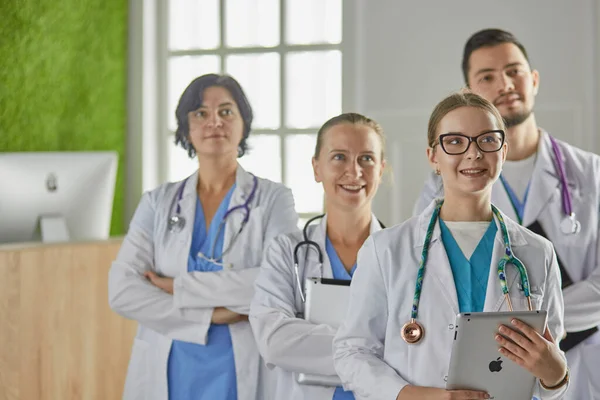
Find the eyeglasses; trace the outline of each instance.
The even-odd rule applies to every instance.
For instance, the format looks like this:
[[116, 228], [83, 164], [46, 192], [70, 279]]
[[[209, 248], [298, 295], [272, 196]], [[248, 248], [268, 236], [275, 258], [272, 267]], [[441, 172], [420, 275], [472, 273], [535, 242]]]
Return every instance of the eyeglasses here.
[[479, 150], [486, 153], [497, 152], [502, 148], [505, 140], [505, 134], [503, 130], [493, 130], [482, 133], [478, 136], [472, 137], [466, 135], [455, 133], [448, 133], [439, 135], [439, 143], [445, 153], [452, 155], [458, 155], [466, 153], [472, 142], [475, 142]]

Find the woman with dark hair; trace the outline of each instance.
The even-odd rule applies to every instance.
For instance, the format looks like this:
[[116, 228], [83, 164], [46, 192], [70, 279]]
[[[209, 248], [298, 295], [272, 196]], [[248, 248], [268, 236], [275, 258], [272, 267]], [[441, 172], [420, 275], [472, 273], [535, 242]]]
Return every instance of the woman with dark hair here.
[[109, 299], [112, 309], [124, 317], [138, 321], [139, 326], [132, 352], [124, 394], [124, 399], [251, 400], [264, 398], [260, 358], [247, 316], [265, 244], [275, 236], [295, 230], [298, 220], [291, 191], [281, 184], [258, 178], [247, 172], [238, 164], [237, 159], [245, 154], [253, 116], [251, 107], [240, 85], [233, 77], [211, 74], [193, 80], [182, 95], [176, 111], [178, 125], [176, 140], [199, 164], [198, 170], [181, 182], [167, 183], [143, 195], [109, 277]]

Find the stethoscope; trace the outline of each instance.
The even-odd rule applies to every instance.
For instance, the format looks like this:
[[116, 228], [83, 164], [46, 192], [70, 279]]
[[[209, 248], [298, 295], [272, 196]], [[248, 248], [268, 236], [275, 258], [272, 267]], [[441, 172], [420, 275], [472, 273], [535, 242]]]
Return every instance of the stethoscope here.
[[[258, 184], [258, 179], [253, 174], [253, 185], [250, 193], [243, 204], [232, 207], [226, 211], [219, 225], [218, 229], [211, 246], [210, 256], [207, 256], [201, 253], [197, 254], [202, 258], [212, 263], [219, 264], [218, 260], [223, 258], [224, 255], [227, 254], [232, 247], [248, 221], [250, 216], [250, 209], [249, 205], [255, 196]], [[243, 219], [239, 229], [232, 239], [228, 248], [222, 252], [220, 258], [215, 258], [215, 249], [218, 238], [224, 226], [229, 215], [242, 208], [244, 212], [244, 219]], [[186, 223], [185, 219], [181, 214], [181, 207], [180, 203], [183, 196], [184, 189], [188, 178], [186, 178], [178, 189], [176, 197], [177, 198], [175, 214], [170, 216], [168, 222], [168, 228], [169, 232], [176, 233], [181, 232]]]
[[[308, 220], [304, 226], [302, 230], [303, 236], [303, 240], [297, 244], [294, 248], [293, 254], [294, 270], [299, 291], [302, 302], [305, 303], [306, 300], [303, 292], [302, 287], [299, 270], [299, 262], [298, 253], [302, 246], [306, 246], [314, 248], [317, 252], [319, 264], [319, 279], [323, 280], [323, 253], [318, 243], [309, 239], [307, 230], [310, 224], [316, 220], [323, 218], [326, 214], [322, 214], [314, 217]], [[378, 222], [383, 230], [386, 226], [380, 221], [378, 219]]]
[[303, 235], [303, 240], [297, 244], [294, 248], [293, 255], [294, 269], [296, 277], [298, 288], [302, 302], [305, 303], [306, 301], [303, 291], [300, 277], [299, 270], [298, 252], [302, 246], [306, 246], [309, 248], [313, 248], [317, 251], [319, 263], [319, 278], [322, 279], [323, 275], [323, 253], [321, 249], [319, 244], [309, 239], [308, 236], [307, 230], [310, 224], [315, 220], [323, 218], [325, 214], [321, 214], [314, 217], [308, 220], [304, 226], [302, 231]]
[[[419, 342], [423, 338], [425, 331], [423, 325], [417, 321], [418, 309], [422, 288], [429, 247], [434, 228], [438, 218], [443, 202], [443, 200], [437, 203], [427, 229], [421, 259], [417, 276], [410, 321], [403, 325], [401, 333], [402, 338], [409, 344], [414, 344]], [[528, 307], [531, 312], [532, 308], [529, 281], [526, 268], [520, 260], [513, 255], [507, 230], [503, 217], [495, 206], [491, 204], [492, 212], [499, 222], [504, 244], [505, 252], [498, 264], [497, 271], [500, 284], [508, 306], [509, 310], [513, 311], [512, 303], [510, 297], [506, 280], [506, 264], [512, 263], [519, 273], [524, 294], [528, 302]]]
[[[561, 195], [563, 214], [563, 218], [560, 223], [560, 229], [565, 234], [578, 234], [581, 229], [581, 225], [572, 209], [571, 193], [570, 193], [566, 176], [564, 163], [561, 150], [557, 142], [552, 136], [548, 135], [551, 142], [554, 155], [553, 157], [553, 162], [558, 175], [561, 187]], [[515, 206], [512, 191], [502, 176], [500, 176], [500, 179], [503, 184], [519, 220], [521, 224], [521, 218]]]
[[578, 234], [581, 229], [581, 225], [573, 211], [571, 197], [566, 176], [564, 164], [562, 156], [562, 152], [556, 140], [550, 134], [548, 136], [551, 142], [554, 155], [554, 163], [559, 175], [559, 179], [561, 184], [562, 206], [564, 214], [564, 217], [560, 225], [562, 232], [566, 234]]

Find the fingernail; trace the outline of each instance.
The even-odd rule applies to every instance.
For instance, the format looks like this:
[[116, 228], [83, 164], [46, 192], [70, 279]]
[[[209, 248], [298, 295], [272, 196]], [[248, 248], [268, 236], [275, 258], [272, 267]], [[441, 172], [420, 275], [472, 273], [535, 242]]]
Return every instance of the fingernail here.
[[499, 329], [500, 332], [503, 333], [507, 333], [508, 330], [509, 329], [503, 326], [502, 325]]
[[513, 325], [517, 325], [518, 323], [519, 322], [515, 319], [512, 319], [511, 322]]
[[503, 338], [499, 335], [496, 335], [495, 338], [499, 343], [502, 339]]

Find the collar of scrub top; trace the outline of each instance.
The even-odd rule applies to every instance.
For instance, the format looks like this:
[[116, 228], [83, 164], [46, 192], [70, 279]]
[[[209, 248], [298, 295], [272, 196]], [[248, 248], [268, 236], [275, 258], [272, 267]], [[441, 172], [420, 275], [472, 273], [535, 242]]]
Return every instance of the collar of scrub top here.
[[[415, 290], [411, 312], [411, 320], [402, 327], [402, 336], [406, 342], [411, 344], [420, 341], [424, 334], [424, 329], [422, 325], [417, 322], [419, 303], [425, 274], [427, 258], [429, 253], [429, 247], [442, 205], [444, 200], [438, 200], [434, 209], [426, 231], [416, 282]], [[502, 215], [494, 205], [491, 205], [493, 214], [500, 226], [500, 230], [504, 247], [504, 255], [500, 260], [497, 267], [497, 272], [501, 287], [510, 311], [514, 310], [513, 309], [506, 280], [506, 264], [512, 263], [519, 273], [524, 294], [528, 301], [528, 308], [532, 311], [529, 282], [526, 268], [520, 260], [513, 254], [507, 228]]]
[[[325, 271], [327, 268], [327, 275], [333, 276], [328, 258], [324, 257], [324, 252], [319, 243], [325, 244], [326, 239], [327, 215], [323, 214], [309, 219], [304, 226], [302, 230], [302, 239], [294, 248], [293, 253], [294, 271], [299, 292], [303, 303], [305, 302], [305, 297], [303, 291], [303, 287], [299, 269], [299, 259], [298, 254], [301, 248], [305, 246], [305, 260], [308, 260], [308, 253], [311, 248], [315, 251], [319, 265], [319, 278], [323, 279]], [[382, 229], [382, 224], [372, 212], [370, 227], [370, 234]], [[310, 224], [318, 219], [321, 219], [319, 225], [314, 227]], [[306, 273], [306, 266], [303, 271]], [[328, 266], [328, 268], [324, 267], [324, 264]]]

